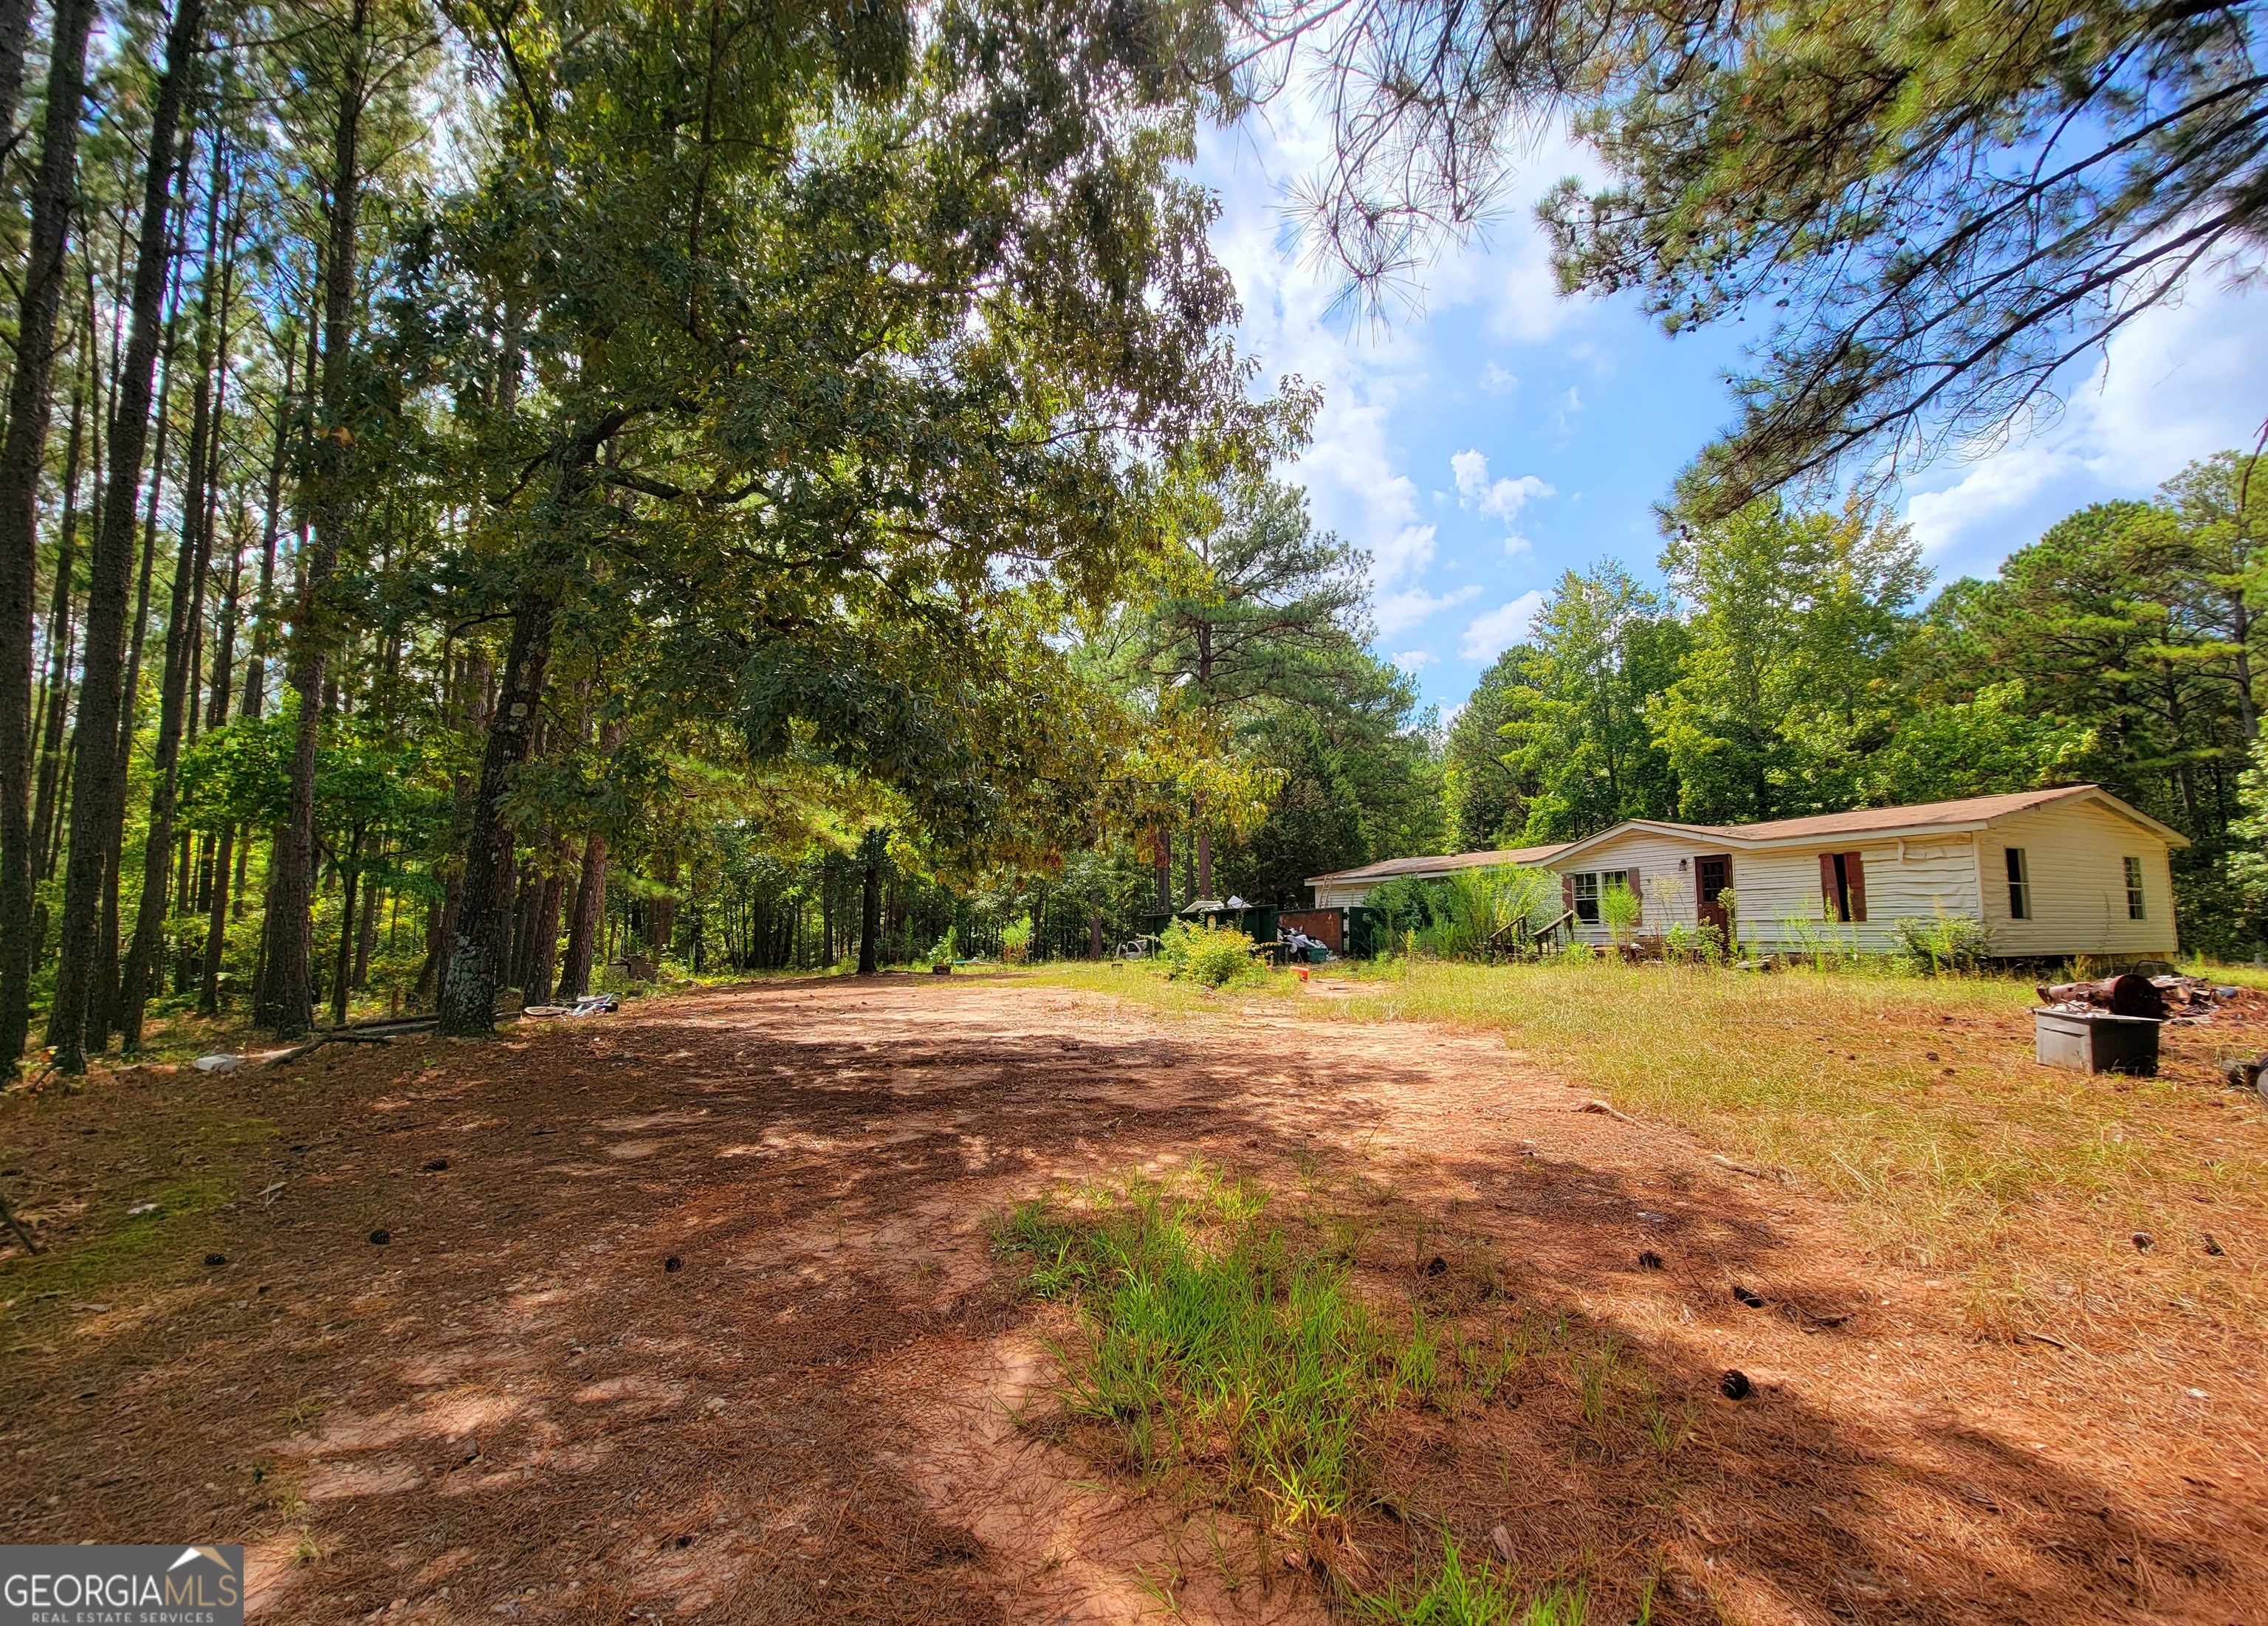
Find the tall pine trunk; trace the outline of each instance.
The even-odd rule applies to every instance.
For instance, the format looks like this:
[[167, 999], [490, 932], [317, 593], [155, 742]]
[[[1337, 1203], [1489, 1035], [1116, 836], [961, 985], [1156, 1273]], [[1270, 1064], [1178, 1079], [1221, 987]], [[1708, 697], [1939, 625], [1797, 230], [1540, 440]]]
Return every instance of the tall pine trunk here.
[[513, 832], [504, 819], [504, 803], [518, 769], [530, 756], [550, 657], [558, 601], [549, 586], [530, 585], [518, 601], [503, 682], [490, 721], [467, 846], [462, 903], [440, 990], [438, 1028], [443, 1034], [484, 1034], [493, 1031], [493, 1004], [512, 950], [512, 901], [514, 853]]
[[23, 270], [9, 420], [0, 447], [0, 1072], [13, 1072], [28, 1040], [31, 974], [33, 962], [31, 700], [37, 585], [38, 502], [51, 418], [55, 335], [66, 280], [66, 248], [76, 193], [77, 143], [84, 101], [86, 44], [93, 17], [93, 0], [55, 0], [41, 157], [33, 191], [29, 242]]
[[[170, 401], [180, 329], [180, 255], [176, 248], [156, 405], [156, 423], [129, 645], [117, 728], [118, 769], [113, 791], [114, 805], [106, 811], [107, 847], [103, 858], [103, 890], [94, 985], [85, 1029], [96, 1049], [104, 1049], [119, 1024], [120, 891], [126, 798], [129, 786], [131, 754], [139, 725], [140, 681], [145, 651], [158, 532], [158, 525], [170, 428]], [[186, 214], [188, 148], [185, 144], [177, 190]]]
[[884, 843], [879, 831], [868, 831], [864, 842], [865, 867], [863, 881], [858, 974], [864, 976], [876, 974], [878, 968], [881, 898], [881, 860]]
[[[594, 829], [586, 835], [558, 993], [563, 1001], [578, 998], [589, 992], [590, 977], [604, 919], [606, 877], [610, 840], [604, 829]], [[622, 725], [610, 721], [600, 725], [600, 749], [610, 758], [621, 742]]]
[[526, 971], [526, 997], [529, 1004], [549, 1004], [552, 998], [562, 901], [564, 885], [562, 870], [568, 856], [568, 842], [563, 836], [554, 839], [551, 866], [539, 882], [540, 895]]
[[357, 270], [357, 231], [361, 180], [359, 138], [368, 63], [370, 0], [352, 0], [333, 149], [329, 229], [325, 249], [320, 416], [312, 456], [313, 541], [301, 559], [298, 611], [294, 614], [291, 681], [300, 700], [291, 756], [289, 817], [273, 864], [269, 895], [269, 958], [262, 991], [279, 1037], [298, 1037], [313, 1026], [312, 911], [314, 883], [314, 773], [330, 635], [326, 599], [350, 516], [350, 430], [348, 424], [349, 358]]
[[[122, 963], [119, 1025], [125, 1055], [139, 1054], [146, 1001], [155, 988], [170, 901], [169, 888], [179, 759], [186, 722], [196, 703], [197, 644], [210, 554], [209, 461], [213, 429], [217, 276], [220, 274], [218, 235], [225, 179], [221, 145], [215, 141], [195, 343], [195, 379], [182, 508], [182, 526], [173, 585], [143, 880], [133, 938]], [[185, 875], [181, 902], [190, 902]]]
[[[49, 621], [50, 666], [47, 682], [48, 703], [42, 728], [31, 845], [35, 878], [45, 878], [57, 805], [71, 678], [74, 629], [70, 621], [74, 602], [77, 530], [80, 518], [77, 502], [84, 427], [84, 391], [74, 392], [71, 423], [67, 442], [63, 517], [60, 528]], [[43, 933], [33, 932], [34, 960]]]
[[199, 1010], [206, 1015], [217, 1014], [219, 1008], [219, 978], [225, 952], [230, 895], [230, 865], [235, 837], [235, 825], [225, 826], [220, 835], [206, 940], [201, 969]]

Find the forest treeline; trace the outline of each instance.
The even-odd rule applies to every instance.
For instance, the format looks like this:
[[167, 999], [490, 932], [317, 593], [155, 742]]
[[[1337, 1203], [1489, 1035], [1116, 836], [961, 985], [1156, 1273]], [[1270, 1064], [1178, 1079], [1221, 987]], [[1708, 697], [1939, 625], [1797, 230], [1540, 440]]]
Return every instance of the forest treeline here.
[[1219, 763], [1201, 708], [1132, 707], [1083, 650], [1139, 581], [1173, 578], [1177, 544], [1300, 441], [1313, 401], [1295, 379], [1268, 389], [1231, 342], [1235, 294], [1205, 244], [1211, 203], [1182, 176], [1219, 38], [1203, 16], [1122, 16], [1052, 0], [944, 5], [619, 4], [462, 11], [409, 1], [16, 4], [1, 24], [26, 131], [8, 172], [17, 299], [0, 501], [0, 1060], [43, 1040], [66, 1072], [115, 1042], [135, 1049], [152, 1006], [234, 1011], [283, 1035], [347, 1015], [357, 988], [435, 1007], [448, 1031], [484, 1031], [499, 991], [578, 992], [607, 959], [748, 949], [777, 932], [718, 891], [766, 853], [823, 895], [827, 937], [875, 953], [887, 870], [962, 879], [1050, 864], [1205, 798], [1233, 823], [1254, 785]]
[[[1295, 901], [1307, 875], [1385, 856], [1590, 829], [1633, 811], [1744, 818], [2083, 775], [2197, 836], [2183, 862], [2185, 928], [2200, 945], [2250, 941], [2242, 774], [2255, 735], [2244, 466], [2209, 462], [2158, 502], [2079, 514], [1988, 582], [1926, 592], [1910, 543], [1864, 507], [1819, 514], [1781, 495], [1924, 422], [1898, 394], [1936, 353], [1940, 317], [2021, 290], [1991, 369], [1951, 391], [1974, 429], [2057, 322], [2105, 330], [2126, 305], [2056, 295], [2058, 276], [2098, 287], [2082, 244], [2018, 244], [2033, 279], [1999, 276], [1956, 219], [1900, 222], [1756, 176], [1755, 196], [1842, 254], [1943, 233], [1949, 256], [1907, 282], [1905, 360], [1813, 399], [1757, 382], [1739, 435], [1687, 476], [1656, 594], [1611, 566], [1573, 578], [1445, 732], [1370, 642], [1360, 557], [1314, 525], [1280, 472], [1304, 445], [1316, 396], [1238, 352], [1236, 292], [1207, 242], [1215, 204], [1187, 175], [1201, 120], [1240, 117], [1306, 48], [1338, 83], [1336, 155], [1306, 201], [1359, 281], [1423, 263], [1418, 221], [1462, 222], [1503, 173], [1473, 142], [1591, 85], [1590, 140], [1616, 180], [1589, 202], [1564, 188], [1546, 212], [1569, 288], [1642, 283], [1670, 327], [1712, 320], [1795, 283], [1694, 287], [1694, 266], [1631, 224], [1734, 166], [1688, 163], [1728, 136], [1721, 120], [1648, 121], [1748, 93], [1736, 77], [1660, 82], [1654, 25], [1590, 29], [1579, 4], [1537, 35], [1482, 26], [1502, 9], [948, 0], [0, 0], [0, 1066], [45, 1048], [65, 1074], [190, 1006], [293, 1036], [373, 1001], [433, 1009], [447, 1032], [482, 1033], [504, 990], [541, 1000], [659, 962], [866, 965], [1012, 916], [1065, 949], [1198, 894]], [[1904, 160], [1919, 181], [2008, 146], [2007, 110], [2080, 99], [2101, 116], [2065, 121], [2172, 196], [2250, 162], [2213, 134], [2251, 103], [2216, 86], [2233, 14], [2134, 12], [1933, 92], [1956, 133]], [[1819, 135], [1816, 174], [1863, 192], [1878, 170], [1835, 105], [1789, 97], [1773, 151]], [[2042, 203], [2154, 242], [2165, 217], [2084, 178]], [[1801, 79], [1815, 55], [1776, 34], [1732, 58]], [[1916, 44], [1900, 15], [1844, 19], [1894, 56]], [[2205, 111], [2161, 154], [2149, 121], [2185, 96]], [[1816, 283], [1808, 316], [1832, 349], [1842, 294]], [[1690, 55], [1746, 14], [1672, 27]], [[2170, 28], [2197, 50], [2134, 54]]]

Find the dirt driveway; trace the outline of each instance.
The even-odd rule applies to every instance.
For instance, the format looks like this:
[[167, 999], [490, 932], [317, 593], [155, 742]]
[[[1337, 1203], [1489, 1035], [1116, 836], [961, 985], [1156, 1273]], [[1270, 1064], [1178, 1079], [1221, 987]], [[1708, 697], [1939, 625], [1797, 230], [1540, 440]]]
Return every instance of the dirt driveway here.
[[[2268, 1621], [2268, 1507], [2259, 1392], [2209, 1394], [2177, 1371], [2117, 1373], [2072, 1350], [1978, 1343], [1941, 1284], [1867, 1266], [1829, 1205], [1723, 1166], [1683, 1137], [1598, 1114], [1493, 1040], [1409, 1025], [1313, 1025], [1269, 1011], [1191, 1022], [1032, 984], [889, 975], [681, 997], [479, 1044], [409, 1042], [225, 1078], [138, 1069], [17, 1113], [6, 1126], [11, 1181], [67, 1256], [82, 1236], [87, 1262], [31, 1293], [38, 1262], [10, 1257], [0, 1419], [13, 1470], [0, 1494], [9, 1541], [245, 1541], [257, 1620], [1118, 1622], [1174, 1608], [1196, 1619], [1321, 1620], [1331, 1595], [1392, 1584], [1447, 1537], [1504, 1559], [1523, 1586], [1580, 1578], [1593, 1621]], [[1334, 1555], [1275, 1553], [1235, 1519], [1150, 1493], [1049, 1439], [1044, 1320], [986, 1229], [1008, 1205], [1064, 1181], [1184, 1167], [1199, 1159], [1349, 1218], [1363, 1288], [1476, 1338], [1514, 1328], [1529, 1359], [1502, 1400], [1467, 1415], [1404, 1414], [1377, 1444], [1381, 1491]], [[1756, 1387], [1738, 1403], [1719, 1393], [1733, 1366]]]

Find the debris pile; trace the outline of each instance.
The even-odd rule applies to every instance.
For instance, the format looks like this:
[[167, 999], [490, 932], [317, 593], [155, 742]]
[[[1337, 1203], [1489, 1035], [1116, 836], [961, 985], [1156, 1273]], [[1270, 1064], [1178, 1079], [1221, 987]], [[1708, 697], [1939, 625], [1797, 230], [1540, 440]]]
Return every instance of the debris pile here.
[[583, 1017], [615, 1012], [620, 1008], [617, 999], [612, 994], [593, 994], [578, 997], [571, 1004], [544, 1004], [525, 1006], [519, 1013], [528, 1018]]
[[2146, 1018], [2184, 1026], [2209, 1024], [2218, 1008], [2237, 999], [2245, 990], [2238, 987], [2213, 983], [2204, 978], [2183, 975], [2147, 976], [2130, 972], [2097, 981], [2036, 987], [2036, 992], [2044, 1006], [2072, 1013], [2106, 1010], [2116, 1015]]
[[2159, 1019], [2166, 1017], [2166, 997], [2153, 980], [2130, 972], [2097, 981], [2036, 987], [2036, 991], [2043, 1004], [2057, 1010], [2075, 1012], [2106, 1011], [2119, 1016]]
[[2169, 1020], [2175, 1025], [2204, 1025], [2212, 1022], [2215, 1010], [2238, 998], [2245, 990], [2235, 985], [2217, 985], [2197, 976], [2176, 975], [2153, 977], [2150, 982], [2161, 993], [2167, 1004], [2178, 1013], [2170, 1015]]

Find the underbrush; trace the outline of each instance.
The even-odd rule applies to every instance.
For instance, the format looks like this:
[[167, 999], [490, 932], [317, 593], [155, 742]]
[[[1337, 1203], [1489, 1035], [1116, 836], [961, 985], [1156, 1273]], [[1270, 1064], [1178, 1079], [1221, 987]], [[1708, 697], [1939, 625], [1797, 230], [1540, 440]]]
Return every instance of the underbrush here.
[[[1070, 1310], [1071, 1328], [1048, 1343], [1057, 1371], [1050, 1414], [1025, 1422], [1189, 1508], [1211, 1507], [1250, 1520], [1266, 1571], [1270, 1549], [1289, 1546], [1326, 1568], [1353, 1519], [1394, 1499], [1381, 1483], [1382, 1445], [1398, 1414], [1470, 1415], [1486, 1405], [1536, 1351], [1526, 1329], [1485, 1345], [1421, 1306], [1380, 1305], [1355, 1291], [1353, 1253], [1366, 1230], [1307, 1214], [1275, 1214], [1266, 1193], [1201, 1168], [1172, 1185], [1137, 1177], [1113, 1189], [1019, 1205], [995, 1225], [996, 1251], [1027, 1261], [1027, 1291]], [[1583, 1593], [1556, 1588], [1519, 1606], [1501, 1576], [1463, 1559], [1452, 1541], [1430, 1582], [1366, 1593], [1333, 1572], [1343, 1601], [1361, 1616], [1382, 1621], [1580, 1626]], [[1625, 1388], [1647, 1387], [1612, 1348], [1588, 1353], [1565, 1348], [1571, 1391], [1594, 1373], [1586, 1419], [1601, 1427]], [[1564, 1317], [1555, 1342], [1569, 1343]]]

